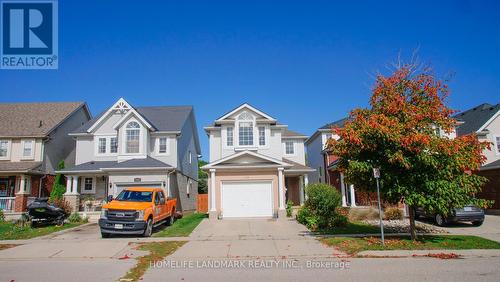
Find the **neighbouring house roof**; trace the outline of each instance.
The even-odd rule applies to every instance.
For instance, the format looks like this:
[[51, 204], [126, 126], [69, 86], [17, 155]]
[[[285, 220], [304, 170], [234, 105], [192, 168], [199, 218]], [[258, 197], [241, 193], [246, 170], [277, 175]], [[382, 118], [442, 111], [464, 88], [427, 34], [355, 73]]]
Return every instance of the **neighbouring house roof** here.
[[481, 170], [485, 170], [500, 169], [500, 160], [496, 160], [498, 161], [495, 161], [491, 163], [484, 165], [479, 169]]
[[56, 128], [67, 118], [78, 109], [84, 107], [90, 118], [90, 114], [84, 102], [45, 102], [43, 103], [22, 103], [0, 104], [0, 136], [7, 137], [45, 137]]
[[0, 172], [22, 173], [42, 173], [41, 168], [42, 162], [25, 161], [19, 162], [12, 162], [8, 161], [10, 162], [0, 162]]
[[334, 127], [343, 127], [345, 123], [350, 119], [348, 118], [347, 117], [342, 119], [329, 123], [326, 124], [319, 128], [322, 129], [330, 129]]
[[283, 133], [282, 136], [283, 137], [297, 137], [301, 138], [299, 137], [305, 138], [303, 137], [307, 138], [307, 135], [290, 130], [289, 130], [285, 128]]
[[[154, 127], [158, 131], [181, 131], [184, 124], [193, 110], [193, 106], [151, 106], [149, 107], [135, 107], [134, 109]], [[86, 133], [89, 128], [107, 112], [105, 111], [100, 114], [95, 118], [89, 121], [73, 132], [74, 133]]]
[[310, 137], [305, 141], [306, 145], [308, 144], [317, 137], [319, 136], [321, 132], [329, 131], [330, 130], [334, 127], [344, 127], [345, 123], [350, 119], [347, 117], [330, 123], [328, 123], [322, 126], [315, 131], [311, 137]]
[[475, 107], [455, 115], [454, 118], [463, 124], [458, 125], [456, 129], [458, 136], [464, 135], [475, 132], [479, 131], [485, 124], [489, 122], [492, 117], [500, 111], [500, 104], [492, 105], [487, 103], [483, 103]]
[[67, 174], [72, 173], [87, 172], [97, 172], [109, 170], [134, 170], [143, 168], [144, 170], [159, 168], [157, 169], [166, 168], [164, 169], [172, 168], [172, 166], [148, 156], [147, 158], [141, 159], [133, 159], [121, 162], [113, 161], [93, 161], [80, 164], [73, 167], [61, 170], [56, 172]]

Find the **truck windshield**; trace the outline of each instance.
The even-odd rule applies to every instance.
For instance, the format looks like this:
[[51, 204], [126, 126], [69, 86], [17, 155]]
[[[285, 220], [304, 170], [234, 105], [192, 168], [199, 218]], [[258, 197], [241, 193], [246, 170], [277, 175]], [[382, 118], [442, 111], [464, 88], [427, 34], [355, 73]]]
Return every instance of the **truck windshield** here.
[[151, 202], [153, 193], [150, 191], [137, 191], [123, 190], [116, 198], [115, 200], [121, 201], [140, 202]]

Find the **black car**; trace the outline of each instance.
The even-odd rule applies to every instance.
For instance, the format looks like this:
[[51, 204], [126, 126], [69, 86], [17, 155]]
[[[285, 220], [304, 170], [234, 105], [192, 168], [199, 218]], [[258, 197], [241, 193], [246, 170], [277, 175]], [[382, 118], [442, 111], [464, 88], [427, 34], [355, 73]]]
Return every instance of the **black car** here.
[[482, 226], [485, 217], [484, 210], [478, 207], [472, 205], [468, 205], [462, 208], [457, 208], [453, 209], [452, 214], [448, 216], [444, 216], [440, 214], [431, 214], [427, 213], [421, 208], [417, 208], [415, 211], [415, 219], [422, 217], [433, 218], [435, 222], [439, 226], [444, 226], [449, 223], [460, 222], [471, 222], [475, 226]]

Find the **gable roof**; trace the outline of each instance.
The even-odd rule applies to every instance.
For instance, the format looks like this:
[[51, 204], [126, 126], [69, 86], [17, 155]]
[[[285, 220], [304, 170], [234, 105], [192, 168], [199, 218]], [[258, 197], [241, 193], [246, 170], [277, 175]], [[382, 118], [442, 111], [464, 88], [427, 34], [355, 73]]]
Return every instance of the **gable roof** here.
[[[158, 131], [165, 131], [172, 132], [181, 131], [184, 124], [193, 110], [193, 106], [153, 106], [149, 107], [138, 107], [134, 109]], [[100, 114], [95, 118], [86, 123], [76, 130], [72, 132], [73, 134], [84, 133], [104, 115], [106, 114], [106, 111]]]
[[455, 115], [454, 118], [464, 123], [457, 126], [456, 130], [458, 136], [465, 135], [474, 132], [478, 132], [484, 129], [491, 121], [500, 111], [500, 104], [492, 105], [488, 103], [484, 103], [475, 107]]
[[[279, 166], [290, 167], [291, 165], [285, 162], [248, 150], [245, 150], [240, 152], [212, 162], [203, 166], [202, 169], [207, 169], [216, 167], [221, 165], [224, 163], [228, 163], [232, 166], [250, 166], [255, 165], [257, 166], [262, 165], [268, 162], [274, 163], [274, 165]], [[246, 164], [241, 165], [232, 163], [230, 161], [244, 156], [250, 156], [255, 158], [261, 160], [261, 162], [254, 162]]]
[[348, 117], [342, 119], [329, 123], [328, 123], [318, 129], [331, 129], [333, 127], [340, 127], [340, 128], [344, 126], [345, 124], [349, 119]]
[[265, 113], [259, 110], [248, 103], [244, 103], [234, 109], [226, 113], [220, 117], [215, 120], [218, 121], [223, 120], [235, 113], [244, 108], [246, 108], [270, 120], [276, 121], [276, 119]]
[[308, 138], [305, 142], [306, 145], [310, 143], [313, 140], [320, 135], [320, 132], [326, 132], [331, 130], [331, 128], [336, 127], [342, 128], [349, 119], [349, 117], [346, 117], [339, 120], [332, 122], [326, 124], [322, 126], [315, 131], [312, 136]]
[[7, 137], [45, 137], [56, 128], [65, 120], [80, 108], [84, 108], [89, 118], [91, 117], [85, 102], [49, 102], [47, 103], [18, 103], [0, 104], [0, 136]]
[[282, 137], [295, 138], [293, 137], [300, 138], [306, 139], [307, 137], [307, 135], [303, 134], [290, 130], [289, 131], [286, 127], [283, 132]]

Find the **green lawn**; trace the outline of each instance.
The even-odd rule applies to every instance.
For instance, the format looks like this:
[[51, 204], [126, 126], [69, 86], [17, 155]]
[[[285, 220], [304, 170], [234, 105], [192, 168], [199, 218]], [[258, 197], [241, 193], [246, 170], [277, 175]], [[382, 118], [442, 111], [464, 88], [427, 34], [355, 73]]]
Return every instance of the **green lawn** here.
[[173, 253], [180, 247], [187, 242], [170, 241], [165, 242], [159, 242], [143, 243], [139, 245], [138, 250], [150, 251], [150, 253], [137, 259], [137, 264], [131, 269], [127, 273], [122, 279], [128, 281], [139, 281], [144, 274], [151, 265], [158, 261], [162, 260], [167, 256]]
[[198, 225], [203, 219], [207, 217], [207, 214], [194, 213], [192, 214], [186, 215], [179, 219], [171, 226], [167, 226], [163, 229], [153, 234], [154, 237], [188, 237], [191, 233]]
[[[318, 231], [319, 234], [329, 235], [342, 234], [376, 234], [380, 233], [380, 228], [377, 226], [373, 226], [365, 223], [359, 222], [348, 222], [347, 226], [343, 227], [336, 227], [331, 229]], [[384, 231], [387, 233], [391, 233], [393, 231], [384, 227]]]
[[389, 237], [385, 239], [385, 247], [381, 246], [380, 238], [370, 237], [359, 238], [343, 237], [326, 238], [322, 239], [323, 242], [340, 250], [349, 254], [355, 254], [362, 251], [371, 250], [433, 250], [448, 249], [452, 250], [469, 249], [500, 249], [500, 243], [479, 237], [475, 236], [449, 235], [429, 236], [419, 236], [418, 241], [412, 241], [408, 236], [394, 237]]
[[75, 227], [83, 223], [66, 223], [62, 226], [54, 226], [56, 225], [42, 227], [32, 228], [27, 223], [27, 226], [21, 228], [10, 222], [0, 222], [0, 240], [11, 240], [28, 239], [49, 234], [55, 232], [66, 229], [70, 228]]

